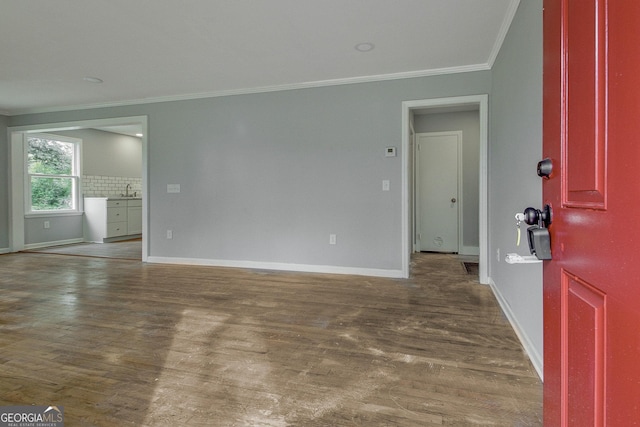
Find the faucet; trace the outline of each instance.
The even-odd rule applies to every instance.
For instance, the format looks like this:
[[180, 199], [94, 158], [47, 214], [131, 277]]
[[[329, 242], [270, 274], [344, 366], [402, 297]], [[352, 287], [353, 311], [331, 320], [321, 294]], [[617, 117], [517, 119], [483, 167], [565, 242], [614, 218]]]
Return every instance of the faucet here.
[[131, 187], [131, 184], [127, 184], [125, 191], [125, 197], [129, 197], [129, 191]]

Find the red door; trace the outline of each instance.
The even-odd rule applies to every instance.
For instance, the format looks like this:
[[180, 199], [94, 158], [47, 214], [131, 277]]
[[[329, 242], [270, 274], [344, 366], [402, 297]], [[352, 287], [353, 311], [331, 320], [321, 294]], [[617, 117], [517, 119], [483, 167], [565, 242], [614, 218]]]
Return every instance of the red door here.
[[553, 215], [550, 227], [553, 259], [544, 264], [544, 426], [640, 426], [640, 51], [640, 0], [544, 0], [544, 141], [543, 156], [553, 160], [553, 174], [543, 183], [544, 202], [552, 205]]

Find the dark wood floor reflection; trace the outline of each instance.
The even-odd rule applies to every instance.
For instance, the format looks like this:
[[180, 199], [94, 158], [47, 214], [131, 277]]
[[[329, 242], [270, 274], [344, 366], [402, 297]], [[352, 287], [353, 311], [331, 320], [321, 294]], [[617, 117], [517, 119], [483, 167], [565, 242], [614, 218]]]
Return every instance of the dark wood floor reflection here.
[[424, 426], [451, 425], [541, 426], [541, 384], [508, 322], [504, 319], [489, 288], [467, 274], [459, 260], [447, 255], [419, 254], [413, 259], [413, 278], [405, 280], [332, 275], [269, 272], [206, 267], [151, 265], [125, 260], [27, 253], [0, 255], [0, 405], [63, 405], [68, 426]]

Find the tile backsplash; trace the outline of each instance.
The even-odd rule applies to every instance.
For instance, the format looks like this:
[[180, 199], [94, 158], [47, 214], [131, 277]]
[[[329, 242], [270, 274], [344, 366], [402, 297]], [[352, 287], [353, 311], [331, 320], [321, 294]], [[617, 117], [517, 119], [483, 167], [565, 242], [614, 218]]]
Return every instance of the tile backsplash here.
[[100, 197], [124, 194], [127, 184], [131, 185], [129, 192], [131, 193], [135, 192], [139, 195], [141, 195], [142, 178], [138, 178], [114, 176], [105, 176], [83, 175], [82, 178], [83, 179], [82, 183], [83, 193], [85, 197]]

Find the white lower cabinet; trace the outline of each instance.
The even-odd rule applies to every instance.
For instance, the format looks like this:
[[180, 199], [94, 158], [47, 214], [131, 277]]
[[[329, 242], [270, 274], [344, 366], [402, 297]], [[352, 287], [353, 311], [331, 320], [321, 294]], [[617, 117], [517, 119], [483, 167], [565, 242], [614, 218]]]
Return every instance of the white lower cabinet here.
[[125, 200], [127, 199], [113, 199], [96, 197], [84, 198], [84, 240], [92, 242], [105, 242], [124, 239], [139, 236], [142, 232], [142, 203], [141, 199]]
[[129, 235], [142, 233], [142, 200], [127, 200], [127, 230]]

